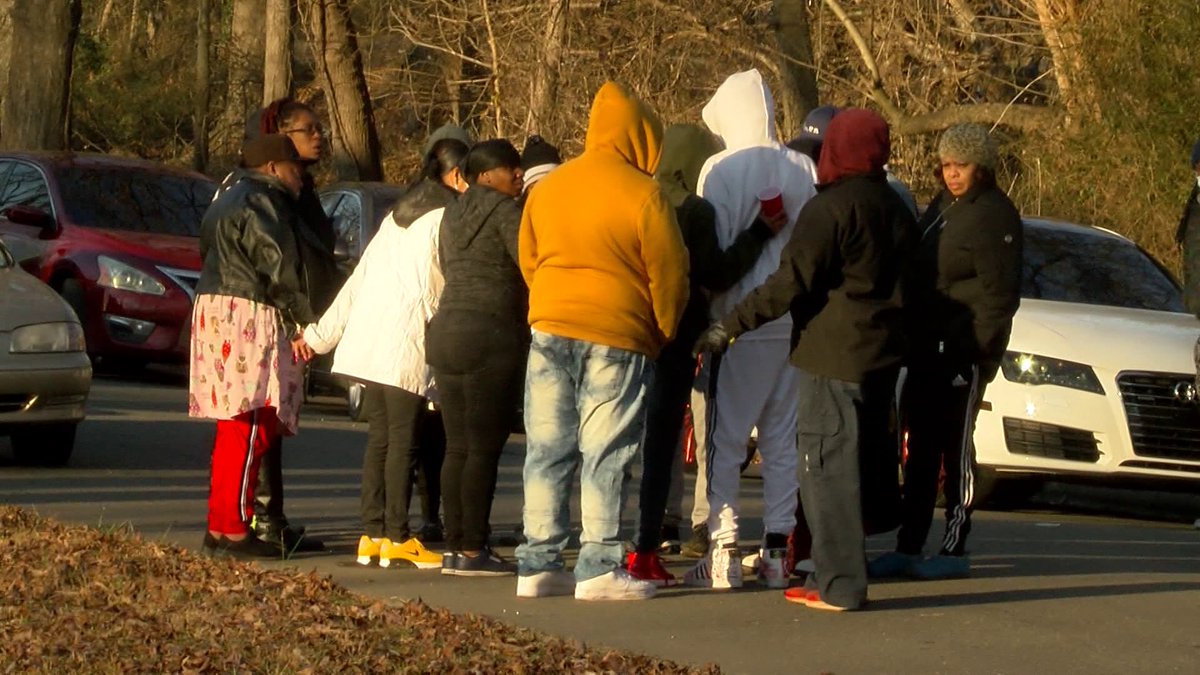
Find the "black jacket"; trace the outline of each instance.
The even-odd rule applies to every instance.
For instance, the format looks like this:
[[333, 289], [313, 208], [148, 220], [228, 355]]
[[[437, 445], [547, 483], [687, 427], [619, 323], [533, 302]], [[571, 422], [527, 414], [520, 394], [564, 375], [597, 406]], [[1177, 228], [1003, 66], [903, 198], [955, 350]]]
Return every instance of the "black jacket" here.
[[690, 353], [693, 345], [710, 322], [709, 311], [709, 296], [729, 289], [753, 267], [766, 243], [775, 235], [763, 221], [757, 220], [739, 235], [726, 250], [720, 248], [716, 232], [716, 211], [709, 202], [695, 195], [688, 195], [676, 209], [676, 215], [689, 256], [690, 293], [673, 344]]
[[296, 202], [277, 179], [250, 171], [238, 170], [229, 178], [229, 185], [208, 208], [202, 221], [200, 235], [202, 269], [196, 290], [197, 294], [227, 295], [269, 304], [279, 310], [290, 327], [315, 321], [308, 298], [297, 246], [297, 231], [301, 228]]
[[1018, 210], [996, 185], [977, 186], [957, 200], [945, 190], [927, 209], [918, 227], [921, 237], [915, 251], [906, 286], [906, 301], [912, 344], [912, 359], [915, 364], [944, 359], [953, 364], [975, 363], [980, 366], [982, 382], [988, 382], [995, 376], [1007, 345], [1013, 316], [1019, 307], [1022, 276], [1023, 228]]
[[475, 185], [447, 207], [441, 224], [439, 248], [440, 261], [445, 283], [438, 311], [467, 310], [486, 313], [523, 330], [527, 335], [528, 292], [519, 268], [518, 255], [518, 234], [521, 216], [521, 210], [516, 200], [491, 188]]
[[457, 193], [441, 183], [426, 179], [421, 179], [412, 185], [396, 202], [391, 212], [391, 216], [395, 223], [403, 228], [407, 228], [420, 217], [433, 210], [445, 207], [455, 200]]
[[881, 175], [853, 175], [824, 187], [801, 209], [792, 237], [783, 252], [779, 269], [748, 296], [722, 322], [732, 338], [755, 329], [790, 312], [793, 322], [791, 364], [810, 373], [857, 384], [870, 372], [900, 363], [904, 352], [901, 282], [903, 265], [914, 233], [913, 219], [907, 207]]
[[1200, 186], [1194, 185], [1188, 198], [1177, 230], [1176, 241], [1183, 249], [1183, 275], [1184, 299], [1188, 310], [1200, 318]]
[[337, 235], [331, 220], [324, 211], [312, 177], [306, 173], [304, 186], [297, 201], [301, 227], [297, 228], [298, 248], [313, 309], [319, 316], [329, 307], [346, 279], [345, 273], [339, 268], [334, 253]]

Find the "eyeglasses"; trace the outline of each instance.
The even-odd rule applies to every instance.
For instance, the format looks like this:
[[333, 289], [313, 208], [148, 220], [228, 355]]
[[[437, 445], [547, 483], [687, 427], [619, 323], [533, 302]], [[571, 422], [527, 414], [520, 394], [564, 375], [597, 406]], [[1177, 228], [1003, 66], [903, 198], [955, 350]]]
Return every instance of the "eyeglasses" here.
[[307, 136], [315, 136], [324, 134], [324, 128], [320, 124], [303, 127], [300, 127], [292, 129], [282, 130], [281, 133], [288, 134], [301, 133]]

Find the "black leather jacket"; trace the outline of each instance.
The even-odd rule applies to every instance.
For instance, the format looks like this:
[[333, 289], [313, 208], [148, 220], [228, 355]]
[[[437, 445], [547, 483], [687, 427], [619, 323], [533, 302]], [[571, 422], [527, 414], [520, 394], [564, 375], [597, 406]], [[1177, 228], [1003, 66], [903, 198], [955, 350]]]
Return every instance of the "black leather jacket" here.
[[196, 294], [226, 295], [266, 303], [280, 311], [289, 328], [316, 320], [307, 295], [307, 286], [297, 242], [299, 219], [296, 202], [276, 178], [240, 169], [229, 178], [230, 187], [221, 193], [208, 209], [201, 224], [200, 247], [203, 264]]

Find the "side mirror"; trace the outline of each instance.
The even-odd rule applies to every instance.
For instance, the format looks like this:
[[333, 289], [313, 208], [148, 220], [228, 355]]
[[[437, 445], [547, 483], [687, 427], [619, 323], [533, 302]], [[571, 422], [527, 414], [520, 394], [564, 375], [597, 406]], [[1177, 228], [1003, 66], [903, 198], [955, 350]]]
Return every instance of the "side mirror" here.
[[44, 236], [52, 237], [58, 234], [58, 224], [52, 216], [39, 208], [27, 205], [15, 205], [5, 209], [0, 214], [13, 223], [38, 228], [42, 231]]

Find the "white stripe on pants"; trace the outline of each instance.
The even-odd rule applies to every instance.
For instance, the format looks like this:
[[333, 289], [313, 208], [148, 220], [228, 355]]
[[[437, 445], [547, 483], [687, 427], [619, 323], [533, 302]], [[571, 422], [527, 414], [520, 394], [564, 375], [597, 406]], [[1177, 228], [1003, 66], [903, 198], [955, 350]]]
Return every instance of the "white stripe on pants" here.
[[796, 430], [799, 383], [797, 372], [787, 361], [790, 350], [788, 339], [749, 339], [735, 342], [722, 357], [717, 369], [715, 395], [709, 406], [708, 489], [710, 538], [719, 544], [736, 543], [738, 536], [738, 499], [740, 487], [740, 468], [745, 458], [747, 442], [753, 428], [758, 428], [758, 448], [763, 462], [764, 504], [764, 533], [790, 534], [795, 524], [798, 483], [797, 472], [798, 463]]

